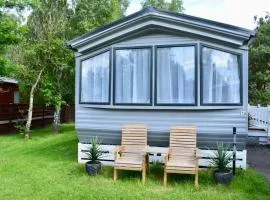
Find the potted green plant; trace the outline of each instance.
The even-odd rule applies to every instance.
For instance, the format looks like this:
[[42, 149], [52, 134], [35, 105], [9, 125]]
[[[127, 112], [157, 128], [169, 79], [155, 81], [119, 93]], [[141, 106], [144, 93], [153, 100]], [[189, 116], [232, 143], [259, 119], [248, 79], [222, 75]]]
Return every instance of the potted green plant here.
[[85, 165], [86, 171], [89, 175], [94, 176], [100, 171], [101, 167], [101, 162], [99, 160], [103, 153], [102, 154], [100, 142], [97, 137], [95, 137], [90, 140], [91, 145], [89, 150], [88, 157], [89, 161], [85, 163], [87, 164]]
[[231, 153], [227, 150], [229, 150], [228, 145], [227, 147], [222, 144], [224, 143], [218, 143], [217, 146], [217, 150], [214, 151], [214, 156], [211, 160], [211, 164], [215, 169], [214, 174], [214, 178], [217, 183], [225, 184], [229, 184], [232, 181], [233, 177], [232, 171], [230, 170], [228, 166], [231, 161]]

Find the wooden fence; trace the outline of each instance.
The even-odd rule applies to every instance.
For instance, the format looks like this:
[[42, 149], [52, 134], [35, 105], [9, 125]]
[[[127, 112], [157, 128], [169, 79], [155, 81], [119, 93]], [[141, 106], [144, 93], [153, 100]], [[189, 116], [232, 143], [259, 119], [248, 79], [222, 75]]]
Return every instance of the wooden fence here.
[[268, 132], [269, 132], [270, 122], [270, 107], [253, 106], [249, 106], [248, 112], [249, 114], [249, 122], [251, 127], [259, 128], [263, 129]]
[[[15, 125], [25, 124], [27, 118], [28, 110], [28, 105], [26, 104], [0, 104], [0, 134], [6, 134], [4, 133], [14, 132], [16, 129]], [[37, 127], [44, 126], [48, 124], [52, 123], [53, 119], [54, 111], [54, 107], [47, 107], [44, 105], [35, 105], [33, 108], [33, 114], [32, 127]], [[61, 122], [69, 122], [74, 121], [74, 106], [67, 106], [62, 108], [61, 117]]]
[[69, 105], [71, 106], [66, 106], [62, 108], [61, 113], [61, 122], [74, 122], [75, 120], [75, 106], [73, 105]]

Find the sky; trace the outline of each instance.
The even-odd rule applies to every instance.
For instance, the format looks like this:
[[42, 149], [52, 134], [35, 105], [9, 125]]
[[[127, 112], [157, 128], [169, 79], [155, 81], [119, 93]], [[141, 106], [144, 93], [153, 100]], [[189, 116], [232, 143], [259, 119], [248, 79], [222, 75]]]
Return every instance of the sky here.
[[[254, 22], [254, 15], [261, 16], [265, 16], [266, 12], [270, 12], [270, 0], [183, 0], [185, 9], [184, 13], [187, 14], [216, 21], [234, 25], [249, 29], [253, 29], [257, 26]], [[141, 0], [130, 0], [130, 4], [127, 10], [126, 14], [128, 15], [140, 10], [142, 5], [140, 4]]]

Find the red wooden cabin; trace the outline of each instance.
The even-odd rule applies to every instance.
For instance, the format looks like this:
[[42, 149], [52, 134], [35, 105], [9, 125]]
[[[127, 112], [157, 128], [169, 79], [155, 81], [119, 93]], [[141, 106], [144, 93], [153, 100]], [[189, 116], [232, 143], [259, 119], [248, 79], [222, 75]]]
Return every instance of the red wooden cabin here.
[[5, 77], [0, 77], [0, 104], [16, 104], [20, 103], [19, 91], [18, 82], [14, 79], [9, 78]]

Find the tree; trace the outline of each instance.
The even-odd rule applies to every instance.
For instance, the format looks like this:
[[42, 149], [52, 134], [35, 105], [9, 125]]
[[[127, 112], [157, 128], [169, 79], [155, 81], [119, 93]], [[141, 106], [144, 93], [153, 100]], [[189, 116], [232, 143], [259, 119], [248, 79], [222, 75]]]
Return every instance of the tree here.
[[[10, 60], [6, 54], [8, 48], [12, 45], [16, 45], [23, 41], [24, 39], [24, 34], [26, 30], [25, 26], [22, 26], [18, 16], [19, 16], [20, 12], [18, 11], [20, 11], [29, 6], [30, 6], [34, 5], [35, 1], [29, 0], [0, 0], [0, 56], [0, 75], [8, 76], [12, 73], [15, 73], [16, 69], [16, 65], [12, 62]], [[33, 86], [31, 90], [31, 95], [33, 90], [36, 86], [38, 82], [34, 82]], [[10, 10], [14, 10], [17, 15], [13, 14], [11, 14]], [[39, 73], [38, 76], [38, 80], [40, 79], [41, 73]], [[29, 113], [32, 109], [30, 105], [29, 109]], [[27, 123], [26, 127], [28, 127], [30, 123]], [[19, 71], [21, 70], [17, 70], [17, 72]], [[30, 97], [30, 101], [32, 100]], [[27, 133], [25, 136], [27, 137]]]
[[[55, 110], [53, 128], [57, 133], [60, 129], [60, 110], [62, 105], [70, 102], [70, 97], [74, 97], [74, 64], [74, 59], [70, 51], [68, 51], [64, 44], [68, 40], [75, 36], [80, 35], [122, 17], [128, 5], [127, 0], [79, 0], [71, 3], [75, 4], [75, 10], [73, 14], [70, 10], [66, 8], [59, 12], [62, 9], [57, 7], [54, 13], [58, 20], [55, 21], [54, 28], [54, 38], [59, 38], [53, 41], [54, 50], [50, 66], [47, 67], [46, 78], [44, 82], [44, 87], [43, 91], [48, 103], [55, 105]], [[73, 88], [69, 87], [71, 82]], [[50, 10], [46, 12], [52, 12]], [[67, 21], [66, 19], [71, 19]]]
[[60, 131], [60, 116], [61, 106], [67, 103], [73, 102], [74, 94], [74, 61], [73, 54], [65, 45], [66, 41], [70, 39], [75, 35], [81, 34], [114, 20], [122, 16], [124, 12], [124, 4], [122, 7], [122, 0], [113, 0], [109, 1], [101, 0], [97, 1], [91, 0], [80, 0], [75, 3], [75, 13], [69, 8], [67, 0], [60, 0], [56, 1], [50, 0], [41, 0], [38, 8], [34, 9], [28, 21], [29, 29], [30, 27], [29, 36], [36, 43], [43, 44], [43, 50], [42, 55], [47, 59], [42, 59], [41, 61], [44, 68], [44, 74], [41, 83], [41, 89], [46, 100], [46, 104], [55, 106], [53, 129], [56, 133]]
[[70, 32], [72, 32], [71, 38], [72, 37], [78, 36], [80, 35], [102, 26], [118, 19], [124, 16], [124, 14], [128, 6], [128, 0], [78, 0], [76, 3], [75, 11], [73, 16], [70, 22]]
[[26, 27], [22, 25], [20, 20], [18, 16], [13, 13], [15, 12], [11, 13], [10, 10], [12, 9], [18, 12], [23, 9], [29, 5], [24, 1], [14, 1], [0, 0], [0, 76], [11, 76], [13, 73], [16, 66], [6, 55], [8, 50], [11, 45], [13, 45], [17, 44], [22, 41], [24, 34], [26, 30]]
[[182, 0], [171, 0], [171, 4], [170, 2], [168, 10], [170, 11], [179, 13], [184, 11], [183, 2]]
[[169, 2], [165, 0], [143, 0], [141, 3], [141, 4], [143, 8], [148, 7], [154, 7], [162, 10], [166, 10], [179, 13], [184, 11], [183, 2], [182, 0], [172, 0]]
[[43, 56], [44, 54], [44, 43], [32, 43], [31, 41], [27, 40], [24, 43], [18, 47], [23, 51], [23, 55], [20, 59], [20, 64], [17, 72], [16, 75], [19, 80], [20, 84], [30, 88], [29, 97], [29, 104], [27, 121], [25, 127], [25, 131], [24, 136], [26, 140], [28, 140], [30, 136], [30, 131], [32, 119], [32, 115], [34, 102], [34, 94], [42, 77], [42, 75], [45, 69], [45, 66], [41, 63], [45, 62], [43, 60], [47, 58]]
[[257, 23], [257, 29], [256, 27], [257, 32], [255, 41], [252, 44], [250, 48], [249, 73], [249, 104], [257, 104], [268, 105], [270, 102], [270, 15], [268, 14], [263, 18], [255, 19]]
[[35, 5], [27, 21], [28, 30], [22, 43], [17, 45], [13, 53], [18, 52], [15, 56], [19, 67], [16, 76], [19, 80], [21, 85], [29, 91], [29, 105], [27, 122], [25, 128], [25, 139], [29, 138], [32, 119], [32, 111], [35, 98], [38, 91], [42, 91], [43, 96], [46, 104], [55, 106], [55, 110], [53, 128], [57, 133], [60, 129], [60, 111], [63, 104], [74, 102], [74, 62], [73, 53], [66, 47], [65, 43], [76, 35], [84, 33], [122, 17], [127, 7], [127, 0], [71, 0], [72, 6], [68, 5], [69, 0], [39, 0]]
[[41, 90], [45, 101], [47, 105], [53, 105], [55, 109], [53, 125], [53, 129], [56, 133], [60, 131], [60, 116], [61, 106], [67, 103], [74, 103], [74, 62], [73, 53], [66, 47], [65, 43], [75, 35], [84, 33], [98, 26], [111, 21], [119, 16], [123, 12], [118, 3], [123, 0], [115, 0], [107, 1], [103, 0], [95, 1], [85, 0], [71, 1], [75, 7], [75, 12], [68, 6], [68, 0], [39, 0], [37, 6], [33, 8], [32, 12], [28, 19], [27, 23], [29, 30], [24, 44], [24, 48], [21, 48], [24, 55], [22, 60], [23, 66], [21, 66], [20, 75], [22, 82], [29, 87], [30, 92], [29, 99], [29, 106], [28, 119], [26, 125], [25, 136], [26, 140], [29, 136], [32, 118], [32, 111], [34, 99], [34, 94], [38, 89]]
[[75, 74], [73, 53], [65, 47], [65, 43], [61, 39], [57, 38], [59, 39], [54, 39], [52, 46], [54, 47], [52, 54], [53, 56], [51, 61], [51, 65], [46, 68], [45, 76], [43, 80], [43, 85], [42, 89], [47, 105], [53, 105], [55, 108], [54, 118], [53, 125], [53, 129], [56, 133], [60, 131], [60, 119], [61, 107], [64, 105], [69, 104], [74, 102], [74, 86], [75, 78], [74, 74]]
[[[61, 106], [66, 103], [64, 97], [73, 95], [74, 88], [74, 73], [73, 56], [71, 50], [66, 48], [65, 43], [68, 40], [66, 32], [70, 12], [68, 6], [67, 0], [41, 0], [38, 7], [33, 10], [31, 15], [29, 16], [28, 23], [29, 28], [27, 45], [30, 49], [34, 50], [35, 54], [26, 54], [26, 57], [31, 56], [27, 60], [27, 66], [34, 68], [38, 72], [35, 81], [30, 82], [32, 86], [30, 92], [29, 109], [33, 103], [33, 96], [32, 94], [36, 87], [38, 82], [41, 82], [40, 87], [47, 105], [53, 105], [55, 109], [53, 125], [53, 131], [60, 132], [60, 116]], [[29, 110], [28, 120], [26, 126], [26, 135], [29, 135], [29, 132], [31, 124], [31, 108]], [[68, 82], [72, 82], [72, 84], [68, 84]], [[66, 87], [70, 85], [70, 89]]]

